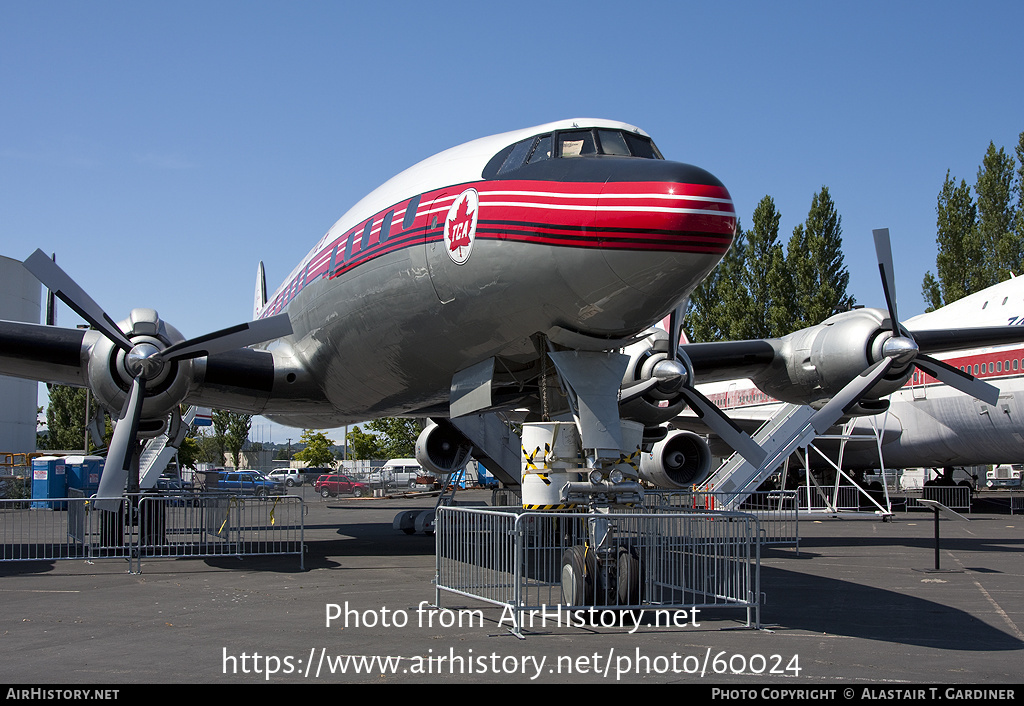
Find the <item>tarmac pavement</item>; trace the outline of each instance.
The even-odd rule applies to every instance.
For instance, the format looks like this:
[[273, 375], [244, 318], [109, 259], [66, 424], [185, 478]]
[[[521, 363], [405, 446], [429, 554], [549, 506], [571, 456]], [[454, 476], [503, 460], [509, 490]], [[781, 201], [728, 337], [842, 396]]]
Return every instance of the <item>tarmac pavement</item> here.
[[[399, 511], [433, 506], [434, 498], [338, 498], [325, 501], [304, 488], [307, 502], [305, 572], [296, 556], [204, 559], [143, 559], [141, 574], [128, 574], [125, 559], [0, 563], [2, 612], [0, 682], [22, 685], [436, 683], [684, 683], [749, 688], [839, 690], [853, 684], [888, 690], [907, 685], [1019, 685], [1024, 636], [1024, 516], [974, 513], [969, 522], [941, 521], [941, 565], [958, 573], [925, 573], [934, 563], [932, 513], [899, 513], [894, 521], [836, 519], [800, 520], [801, 548], [768, 548], [761, 554], [762, 630], [744, 629], [745, 610], [709, 608], [673, 627], [631, 621], [615, 627], [578, 627], [551, 616], [518, 639], [501, 609], [443, 593], [440, 611], [425, 609], [434, 602], [434, 539], [393, 531], [391, 521]], [[489, 493], [469, 491], [460, 498], [489, 499]]]

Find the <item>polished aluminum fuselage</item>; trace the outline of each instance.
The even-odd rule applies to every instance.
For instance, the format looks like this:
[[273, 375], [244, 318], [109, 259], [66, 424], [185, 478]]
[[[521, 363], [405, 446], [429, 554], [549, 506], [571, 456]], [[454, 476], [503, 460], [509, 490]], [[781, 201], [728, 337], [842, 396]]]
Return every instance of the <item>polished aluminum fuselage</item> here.
[[[499, 150], [531, 133], [522, 131], [471, 142], [425, 161], [383, 185], [345, 215], [308, 254], [257, 315], [288, 312], [295, 334], [272, 351], [290, 358], [322, 391], [323, 401], [312, 400], [316, 395], [289, 395], [283, 382], [260, 411], [283, 424], [303, 426], [328, 426], [380, 416], [446, 413], [453, 373], [493, 356], [526, 362], [539, 356], [534, 336], [558, 328], [608, 342], [608, 349], [657, 322], [682, 301], [719, 261], [731, 243], [736, 221], [729, 193], [713, 177], [696, 168], [660, 160], [600, 158], [566, 160], [558, 172], [521, 172], [511, 179], [482, 179], [482, 168]], [[444, 222], [454, 201], [470, 188], [479, 194], [478, 222], [471, 256], [461, 264], [449, 257]], [[532, 129], [532, 134], [558, 128], [556, 124]]]

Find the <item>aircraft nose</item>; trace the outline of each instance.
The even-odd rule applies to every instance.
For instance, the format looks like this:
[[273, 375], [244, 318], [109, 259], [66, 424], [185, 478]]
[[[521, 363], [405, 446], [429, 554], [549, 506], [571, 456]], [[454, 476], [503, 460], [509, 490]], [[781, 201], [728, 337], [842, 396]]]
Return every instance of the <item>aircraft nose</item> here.
[[605, 245], [615, 247], [701, 253], [724, 254], [730, 246], [736, 229], [736, 216], [731, 196], [723, 184], [709, 172], [689, 164], [659, 160], [632, 160], [621, 165], [605, 183], [598, 203], [596, 225], [604, 233]]
[[597, 207], [594, 229], [600, 235], [609, 265], [623, 281], [648, 294], [667, 293], [662, 290], [683, 288], [688, 291], [713, 269], [731, 246], [735, 233], [737, 220], [731, 196], [725, 186], [709, 172], [692, 165], [661, 160], [624, 160], [621, 168], [605, 182]]

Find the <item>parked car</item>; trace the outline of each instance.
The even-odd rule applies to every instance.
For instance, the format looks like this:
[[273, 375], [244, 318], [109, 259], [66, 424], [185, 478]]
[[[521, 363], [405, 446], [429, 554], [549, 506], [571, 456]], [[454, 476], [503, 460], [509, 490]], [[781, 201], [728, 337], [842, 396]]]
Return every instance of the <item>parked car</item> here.
[[314, 486], [315, 490], [323, 497], [333, 497], [343, 494], [351, 494], [357, 497], [363, 497], [370, 494], [369, 488], [364, 484], [354, 480], [348, 476], [339, 474], [322, 475], [315, 481]]
[[303, 481], [302, 475], [298, 469], [287, 468], [273, 469], [268, 475], [269, 478], [276, 480], [282, 483], [287, 487], [291, 487], [301, 485]]
[[232, 471], [220, 474], [215, 487], [219, 491], [225, 491], [240, 495], [254, 495], [259, 497], [284, 494], [284, 484], [276, 480], [267, 477], [258, 472], [248, 471]]

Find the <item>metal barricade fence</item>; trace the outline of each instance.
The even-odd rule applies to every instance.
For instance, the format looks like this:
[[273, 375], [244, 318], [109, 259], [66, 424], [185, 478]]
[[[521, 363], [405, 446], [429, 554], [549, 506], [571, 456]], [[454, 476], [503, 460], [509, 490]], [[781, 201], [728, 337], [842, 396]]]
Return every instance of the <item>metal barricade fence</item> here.
[[[658, 510], [612, 514], [573, 512], [536, 512], [513, 508], [439, 507], [436, 528], [436, 604], [440, 606], [443, 591], [502, 606], [511, 614], [514, 631], [519, 635], [530, 612], [561, 616], [583, 609], [657, 609], [667, 614], [679, 610], [729, 607], [746, 609], [748, 625], [760, 625], [759, 550], [757, 518], [743, 513], [683, 513]], [[607, 537], [596, 549], [591, 537]]]
[[221, 495], [186, 495], [145, 495], [121, 498], [119, 511], [104, 511], [95, 507], [93, 498], [84, 497], [40, 500], [0, 500], [0, 561], [122, 558], [130, 560], [132, 571], [140, 572], [142, 558], [169, 557], [194, 557], [297, 554], [304, 570], [304, 507], [301, 497], [281, 496], [262, 499]]
[[[761, 545], [793, 545], [799, 553], [799, 523], [801, 508], [797, 491], [791, 490], [755, 491], [734, 510], [755, 515], [759, 520]], [[685, 512], [690, 511], [721, 510], [726, 507], [722, 501], [732, 495], [718, 491], [672, 490], [665, 489], [646, 489], [644, 493], [643, 507], [648, 510]], [[492, 505], [498, 507], [512, 505], [522, 499], [519, 490], [514, 488], [502, 488], [492, 491]]]
[[[733, 510], [754, 515], [758, 519], [761, 545], [793, 545], [799, 553], [799, 520], [800, 508], [796, 491], [758, 491], [750, 493], [748, 498]], [[644, 494], [644, 507], [648, 509], [684, 511], [719, 510], [726, 508], [724, 500], [730, 499], [731, 494], [709, 491], [647, 490]]]
[[294, 496], [274, 496], [262, 498], [216, 495], [184, 496], [143, 496], [138, 505], [139, 524], [138, 557], [145, 557], [191, 557], [275, 555], [299, 555], [300, 569], [304, 569], [304, 506], [301, 498]]
[[93, 509], [87, 497], [62, 499], [0, 500], [0, 561], [26, 561], [72, 559], [130, 558], [136, 540], [135, 527], [124, 520], [130, 514], [127, 498], [117, 512], [101, 512]]
[[953, 510], [962, 510], [967, 512], [971, 511], [972, 487], [956, 485], [958, 486], [926, 486], [922, 488], [919, 494], [908, 494], [905, 507], [906, 511], [915, 510], [924, 510], [930, 509], [915, 500], [919, 498], [936, 501]]

